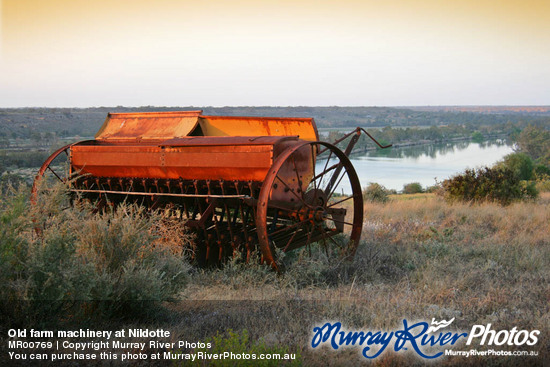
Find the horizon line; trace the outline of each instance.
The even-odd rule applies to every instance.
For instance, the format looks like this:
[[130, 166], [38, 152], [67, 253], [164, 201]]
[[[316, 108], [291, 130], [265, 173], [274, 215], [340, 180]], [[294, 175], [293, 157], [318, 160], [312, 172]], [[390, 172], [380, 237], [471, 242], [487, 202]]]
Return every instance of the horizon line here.
[[182, 107], [189, 108], [194, 108], [198, 107], [207, 108], [289, 108], [298, 108], [302, 107], [313, 108], [412, 108], [424, 107], [437, 108], [444, 108], [485, 107], [497, 107], [508, 108], [512, 107], [527, 108], [539, 107], [550, 108], [550, 104], [471, 104], [457, 105], [449, 104], [433, 105], [427, 104], [425, 105], [285, 105], [221, 105], [217, 106], [209, 105], [174, 105], [170, 106], [154, 105], [140, 105], [94, 106], [88, 106], [84, 107], [80, 106], [26, 106], [12, 107], [0, 106], [0, 109], [53, 109], [57, 108], [62, 109], [78, 109], [101, 108], [140, 108], [144, 107], [151, 108], [178, 108]]

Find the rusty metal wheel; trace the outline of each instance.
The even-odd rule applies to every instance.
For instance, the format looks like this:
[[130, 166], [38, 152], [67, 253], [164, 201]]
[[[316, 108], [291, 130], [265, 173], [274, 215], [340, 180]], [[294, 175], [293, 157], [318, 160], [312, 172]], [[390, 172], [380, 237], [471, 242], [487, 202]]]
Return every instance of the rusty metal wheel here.
[[33, 208], [32, 213], [32, 218], [36, 234], [40, 236], [44, 228], [45, 224], [38, 218], [43, 218], [43, 215], [39, 215], [38, 212], [43, 214], [47, 213], [46, 217], [51, 215], [51, 211], [61, 210], [70, 204], [70, 198], [68, 203], [55, 203], [42, 199], [48, 195], [41, 195], [48, 191], [57, 183], [67, 183], [70, 179], [70, 171], [68, 162], [72, 143], [57, 150], [52, 154], [47, 159], [40, 168], [33, 182], [30, 199]]
[[356, 172], [346, 155], [335, 146], [324, 142], [306, 142], [288, 149], [280, 154], [269, 171], [262, 185], [257, 205], [256, 224], [258, 239], [264, 262], [279, 270], [280, 266], [276, 258], [276, 249], [285, 252], [304, 247], [311, 251], [312, 246], [320, 247], [327, 255], [336, 252], [341, 256], [353, 258], [360, 239], [363, 219], [363, 202], [361, 188]]
[[52, 153], [41, 166], [33, 182], [31, 193], [31, 204], [36, 205], [38, 201], [39, 190], [42, 186], [47, 185], [49, 181], [66, 183], [69, 179], [69, 171], [67, 161], [69, 158], [70, 148], [72, 144], [68, 144]]

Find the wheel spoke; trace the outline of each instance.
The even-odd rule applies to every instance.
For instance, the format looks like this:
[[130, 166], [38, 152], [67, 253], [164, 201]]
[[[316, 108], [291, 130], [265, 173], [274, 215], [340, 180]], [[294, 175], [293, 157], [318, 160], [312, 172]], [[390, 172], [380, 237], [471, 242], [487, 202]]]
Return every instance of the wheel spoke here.
[[316, 226], [319, 228], [323, 238], [323, 247], [325, 251], [325, 253], [328, 259], [329, 256], [327, 243], [326, 242], [327, 236], [324, 229], [319, 225], [317, 224]]
[[[324, 167], [323, 170], [318, 176], [322, 176], [327, 172], [327, 168], [330, 161], [330, 159], [332, 155], [332, 151], [331, 149], [329, 155], [327, 159]], [[321, 183], [322, 185], [322, 182]]]
[[[311, 145], [311, 155], [312, 161], [313, 173], [313, 177], [315, 177], [316, 168], [315, 159], [314, 149], [314, 145]], [[312, 179], [312, 180], [314, 187], [315, 192], [317, 188], [316, 181]]]
[[294, 232], [289, 240], [283, 250], [283, 252], [286, 252], [296, 235], [297, 235], [298, 231], [297, 230], [295, 231]]
[[333, 242], [335, 246], [340, 247], [340, 244], [337, 243], [332, 237], [333, 236], [329, 236], [326, 238], [328, 238]]
[[308, 217], [308, 219], [298, 222], [295, 223], [289, 226], [287, 226], [273, 232], [269, 233], [270, 236], [276, 235], [277, 234], [283, 232], [301, 225], [306, 223], [311, 220]]
[[302, 197], [297, 195], [278, 175], [277, 174], [276, 178], [294, 195], [295, 196], [305, 205], [309, 207], [310, 206], [306, 203], [305, 202]]
[[59, 181], [64, 182], [60, 177], [50, 166], [49, 164], [47, 167], [56, 177], [57, 177]]
[[334, 218], [329, 219], [332, 220], [334, 222], [346, 224], [351, 226], [355, 225], [354, 224], [344, 221], [338, 220]]
[[299, 187], [300, 191], [301, 192], [303, 196], [303, 192], [302, 183], [300, 179], [299, 174], [297, 169], [294, 154], [292, 158], [293, 162], [294, 170], [296, 174], [297, 183]]
[[351, 200], [349, 199], [354, 199], [355, 197], [356, 196], [353, 195], [349, 196], [344, 199], [334, 203], [326, 207], [329, 208], [330, 208], [346, 201]]
[[307, 238], [306, 245], [305, 245], [309, 252], [309, 253], [311, 257], [311, 249], [310, 245], [311, 239], [311, 235], [313, 231], [313, 228], [311, 228], [311, 229], [308, 233]]
[[316, 181], [317, 179], [322, 177], [327, 173], [337, 168], [338, 167], [338, 163], [333, 165], [327, 169], [325, 167], [324, 171], [313, 177], [312, 181]]
[[310, 183], [310, 186], [312, 182], [313, 183], [314, 189], [314, 194], [313, 198], [311, 202], [314, 204], [316, 203], [318, 193], [317, 189], [316, 174], [316, 168], [314, 150], [314, 145], [311, 145], [311, 153], [312, 161], [313, 173], [313, 177]]
[[[335, 191], [338, 187], [341, 181], [346, 175], [346, 171], [342, 172], [344, 173], [340, 177], [337, 182], [333, 187], [330, 193], [330, 194], [327, 195], [327, 200], [329, 200], [331, 198]], [[332, 179], [331, 180], [332, 182]]]
[[[338, 163], [333, 165], [327, 169], [327, 168], [332, 151], [331, 151], [328, 158], [323, 171], [314, 177], [312, 180], [316, 188], [323, 186], [322, 177], [323, 177], [329, 172], [337, 168], [339, 164]], [[315, 203], [318, 195], [317, 189], [314, 194], [313, 201], [311, 202]], [[318, 186], [316, 182], [318, 178], [322, 178], [321, 179]], [[325, 192], [325, 189], [321, 191]]]

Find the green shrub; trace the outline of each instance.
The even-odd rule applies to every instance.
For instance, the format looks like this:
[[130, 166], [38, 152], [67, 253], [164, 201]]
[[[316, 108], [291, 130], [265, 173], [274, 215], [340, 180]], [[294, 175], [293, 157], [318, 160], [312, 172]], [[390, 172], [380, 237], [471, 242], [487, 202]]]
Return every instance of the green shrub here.
[[423, 191], [423, 189], [420, 183], [416, 182], [412, 182], [414, 183], [409, 183], [404, 185], [403, 189], [403, 193], [405, 194], [409, 194], [422, 193]]
[[522, 182], [512, 169], [497, 166], [492, 168], [486, 167], [474, 170], [469, 168], [463, 173], [452, 177], [442, 182], [445, 193], [445, 198], [449, 201], [461, 201], [470, 202], [493, 201], [505, 205], [510, 204], [512, 201], [522, 199], [532, 199], [536, 197], [537, 193], [534, 182]]
[[540, 164], [535, 166], [534, 170], [535, 188], [540, 192], [550, 192], [550, 168], [544, 165]]
[[444, 190], [442, 186], [442, 183], [436, 181], [436, 184], [433, 185], [426, 188], [425, 192], [430, 193], [434, 193], [437, 195], [442, 196], [444, 192]]
[[384, 186], [377, 183], [370, 183], [363, 191], [363, 198], [365, 201], [386, 203], [389, 200], [388, 191]]
[[517, 177], [521, 180], [531, 180], [533, 176], [534, 162], [527, 154], [523, 153], [512, 153], [505, 156], [502, 161], [498, 162], [497, 165], [499, 167], [506, 168], [512, 170]]
[[548, 166], [541, 164], [537, 164], [534, 168], [533, 172], [537, 178], [542, 177], [545, 175], [548, 176], [550, 176], [550, 169]]
[[[50, 317], [138, 317], [150, 314], [158, 309], [161, 302], [171, 300], [183, 289], [190, 268], [180, 248], [176, 251], [167, 241], [164, 222], [171, 219], [157, 213], [146, 213], [139, 206], [121, 205], [116, 210], [100, 214], [94, 214], [91, 207], [76, 200], [73, 206], [65, 206], [68, 201], [66, 192], [59, 189], [40, 197], [40, 205], [31, 208], [25, 195], [2, 197], [0, 207], [1, 278], [0, 293], [2, 300], [19, 301], [26, 309], [13, 316], [37, 318]], [[34, 230], [40, 228], [38, 236]]]
[[537, 187], [536, 181], [522, 181], [520, 182], [521, 188], [521, 194], [522, 192], [521, 198], [524, 199], [529, 199], [533, 200], [537, 198], [539, 194], [539, 191]]
[[479, 143], [483, 142], [484, 141], [484, 137], [482, 133], [478, 131], [475, 131], [472, 135], [472, 141]]
[[537, 177], [535, 182], [536, 189], [540, 192], [550, 192], [550, 174], [537, 174], [536, 177]]

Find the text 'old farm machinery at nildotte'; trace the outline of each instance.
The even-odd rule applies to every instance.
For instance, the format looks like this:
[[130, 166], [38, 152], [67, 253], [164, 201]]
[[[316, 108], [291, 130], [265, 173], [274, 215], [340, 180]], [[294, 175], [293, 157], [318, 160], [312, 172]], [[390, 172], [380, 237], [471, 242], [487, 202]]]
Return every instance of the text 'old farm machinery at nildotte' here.
[[[344, 152], [332, 144], [320, 141], [313, 118], [285, 118], [206, 116], [200, 111], [176, 112], [110, 113], [94, 139], [67, 145], [54, 152], [42, 165], [33, 186], [33, 201], [39, 193], [38, 185], [47, 174], [68, 183], [71, 191], [97, 203], [98, 207], [125, 201], [136, 202], [152, 209], [169, 208], [196, 234], [195, 260], [202, 264], [218, 263], [232, 256], [239, 256], [248, 261], [255, 250], [260, 249], [262, 261], [278, 269], [276, 249], [285, 252], [304, 247], [320, 246], [331, 252], [336, 247], [347, 256], [353, 256], [360, 240], [363, 218], [363, 203], [360, 183], [348, 156], [363, 130], [358, 128], [346, 136], [351, 139]], [[63, 158], [68, 159], [67, 170], [58, 163]]]

